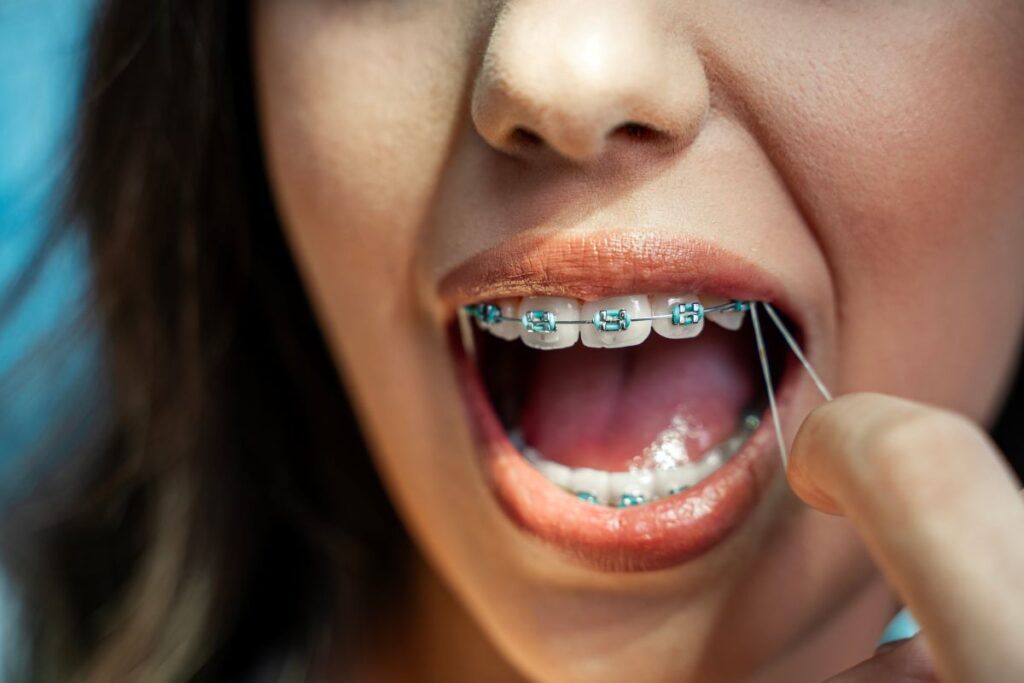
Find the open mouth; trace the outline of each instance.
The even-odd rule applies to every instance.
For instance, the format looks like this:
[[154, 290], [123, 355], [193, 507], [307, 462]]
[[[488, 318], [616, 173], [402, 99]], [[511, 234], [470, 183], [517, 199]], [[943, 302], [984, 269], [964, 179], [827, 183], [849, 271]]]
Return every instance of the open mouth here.
[[[776, 301], [780, 313], [795, 310], [775, 283], [733, 255], [721, 256], [702, 248], [704, 267], [717, 266], [717, 271], [697, 270], [680, 256], [678, 244], [647, 238], [640, 250], [634, 243], [622, 243], [624, 269], [601, 267], [599, 285], [585, 277], [576, 260], [592, 259], [593, 241], [544, 244], [512, 252], [539, 255], [542, 277], [509, 269], [501, 255], [483, 254], [449, 276], [441, 289], [463, 313], [450, 327], [451, 345], [471, 424], [481, 449], [483, 470], [502, 509], [521, 529], [596, 569], [607, 571], [643, 571], [669, 567], [704, 553], [730, 535], [746, 519], [779, 468], [764, 379], [745, 301]], [[764, 335], [776, 400], [783, 418], [800, 385], [795, 365], [778, 334]], [[802, 341], [801, 321], [783, 316], [787, 326]], [[646, 285], [652, 293], [628, 294]]]
[[[606, 512], [698, 499], [720, 471], [727, 470], [758, 432], [768, 407], [766, 390], [745, 304], [708, 296], [676, 295], [630, 295], [589, 302], [562, 297], [527, 297], [469, 304], [461, 328], [451, 334], [462, 349], [462, 364], [476, 390], [476, 413], [483, 413], [488, 440], [520, 460], [543, 478], [551, 496], [563, 496], [562, 505], [576, 506], [573, 516], [586, 513], [587, 506]], [[765, 340], [774, 386], [778, 387], [787, 368], [785, 347], [773, 334]], [[529, 491], [518, 490], [512, 508], [522, 503]]]
[[[754, 344], [744, 323], [747, 312], [738, 310], [704, 314], [704, 310], [729, 305], [718, 298], [689, 295], [633, 295], [585, 303], [563, 297], [530, 297], [468, 307], [476, 322], [471, 343], [475, 350], [476, 366], [492, 408], [513, 447], [553, 485], [585, 502], [621, 508], [642, 505], [692, 489], [713, 475], [743, 447], [759, 425], [766, 406], [765, 391]], [[773, 343], [768, 352], [775, 355], [773, 367], [781, 369], [784, 349]], [[531, 322], [531, 315], [539, 320], [546, 312], [555, 316], [545, 327]]]

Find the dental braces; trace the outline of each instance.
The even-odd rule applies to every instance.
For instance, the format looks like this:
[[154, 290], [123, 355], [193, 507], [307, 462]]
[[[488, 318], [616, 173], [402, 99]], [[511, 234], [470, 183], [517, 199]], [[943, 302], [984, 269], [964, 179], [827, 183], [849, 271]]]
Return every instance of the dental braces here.
[[[519, 322], [527, 333], [545, 334], [555, 332], [558, 325], [592, 325], [600, 332], [616, 332], [628, 330], [632, 322], [651, 321], [669, 319], [674, 326], [690, 326], [700, 323], [708, 313], [750, 312], [758, 355], [766, 387], [766, 391], [783, 469], [788, 468], [788, 451], [783, 434], [775, 393], [771, 380], [771, 372], [758, 311], [759, 307], [763, 308], [826, 402], [833, 401], [833, 396], [804, 354], [801, 347], [770, 303], [756, 301], [735, 300], [706, 308], [699, 301], [675, 303], [667, 314], [632, 317], [623, 309], [601, 309], [589, 320], [569, 320], [559, 321], [553, 312], [544, 310], [530, 310], [519, 318], [503, 315], [497, 304], [487, 302], [463, 306], [464, 319], [474, 318], [485, 326], [509, 322]], [[463, 328], [463, 342], [472, 349], [471, 336], [467, 334], [469, 328]], [[627, 506], [639, 504], [642, 500], [627, 501]]]
[[752, 301], [733, 300], [727, 303], [709, 307], [703, 306], [699, 301], [674, 303], [671, 307], [670, 313], [633, 317], [624, 309], [604, 309], [597, 311], [590, 320], [559, 320], [554, 312], [541, 309], [527, 311], [520, 317], [505, 316], [498, 305], [488, 302], [468, 305], [464, 307], [465, 313], [485, 326], [507, 323], [519, 323], [525, 332], [540, 334], [554, 333], [559, 325], [592, 325], [600, 332], [619, 332], [628, 330], [634, 322], [652, 322], [658, 320], [669, 320], [673, 326], [691, 326], [700, 323], [707, 314], [730, 312], [744, 312], [750, 310]]

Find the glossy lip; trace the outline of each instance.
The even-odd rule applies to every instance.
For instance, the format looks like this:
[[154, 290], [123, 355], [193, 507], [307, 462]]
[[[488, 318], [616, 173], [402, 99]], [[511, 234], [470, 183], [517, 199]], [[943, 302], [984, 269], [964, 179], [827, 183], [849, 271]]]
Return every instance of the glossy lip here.
[[[473, 428], [482, 452], [483, 470], [503, 510], [520, 528], [589, 567], [608, 572], [649, 571], [677, 565], [705, 553], [729, 536], [749, 515], [779, 468], [768, 414], [740, 451], [715, 473], [688, 491], [639, 506], [620, 509], [584, 503], [548, 481], [516, 450], [494, 412], [475, 363], [453, 341], [456, 369]], [[752, 262], [702, 242], [671, 240], [664, 235], [621, 234], [536, 236], [522, 235], [463, 263], [441, 281], [440, 293], [451, 311], [464, 304], [502, 297], [537, 295], [569, 296], [587, 300], [625, 294], [687, 291], [773, 303], [806, 330], [798, 307], [794, 306], [779, 283]], [[776, 392], [783, 413], [796, 393], [799, 375], [790, 356]], [[749, 322], [738, 334], [751, 334]]]
[[620, 295], [667, 292], [697, 292], [737, 299], [769, 301], [803, 326], [799, 309], [791, 301], [779, 282], [750, 260], [709, 243], [693, 239], [682, 239], [657, 232], [608, 232], [604, 233], [572, 233], [555, 236], [523, 233], [460, 264], [440, 281], [439, 294], [453, 316], [456, 306], [502, 297], [550, 295], [572, 297], [586, 301]]

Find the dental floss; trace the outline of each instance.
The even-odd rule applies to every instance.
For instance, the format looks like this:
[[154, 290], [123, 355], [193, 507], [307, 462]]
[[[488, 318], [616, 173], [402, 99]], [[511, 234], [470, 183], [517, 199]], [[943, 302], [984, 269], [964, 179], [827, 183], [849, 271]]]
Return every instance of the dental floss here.
[[751, 302], [750, 306], [752, 322], [760, 361], [766, 385], [773, 422], [779, 447], [780, 455], [784, 468], [788, 467], [788, 453], [782, 433], [779, 415], [770, 376], [770, 370], [761, 329], [757, 307], [760, 303], [787, 343], [790, 349], [800, 362], [811, 378], [816, 387], [826, 401], [832, 401], [832, 395], [808, 360], [797, 342], [769, 302]]
[[833, 397], [831, 393], [824, 384], [805, 356], [795, 339], [790, 333], [770, 303], [762, 302], [763, 307], [795, 355], [808, 373], [815, 385], [826, 401], [831, 401]]
[[759, 302], [751, 302], [750, 306], [751, 318], [755, 336], [758, 354], [766, 386], [772, 418], [780, 455], [784, 469], [788, 468], [788, 453], [783, 436], [779, 415], [771, 379], [771, 374], [757, 307]]

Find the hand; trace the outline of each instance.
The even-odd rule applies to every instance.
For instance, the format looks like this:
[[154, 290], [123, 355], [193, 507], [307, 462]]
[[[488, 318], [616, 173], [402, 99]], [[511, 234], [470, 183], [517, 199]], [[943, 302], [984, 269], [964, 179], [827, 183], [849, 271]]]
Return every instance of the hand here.
[[808, 504], [820, 510], [849, 518], [892, 587], [898, 592], [922, 628], [922, 635], [896, 646], [882, 649], [876, 656], [833, 680], [840, 681], [932, 680], [951, 681], [1024, 681], [1024, 506], [1015, 477], [992, 442], [978, 426], [953, 413], [878, 394], [857, 394], [841, 397], [813, 411], [801, 427], [791, 451], [788, 476], [794, 491]]

